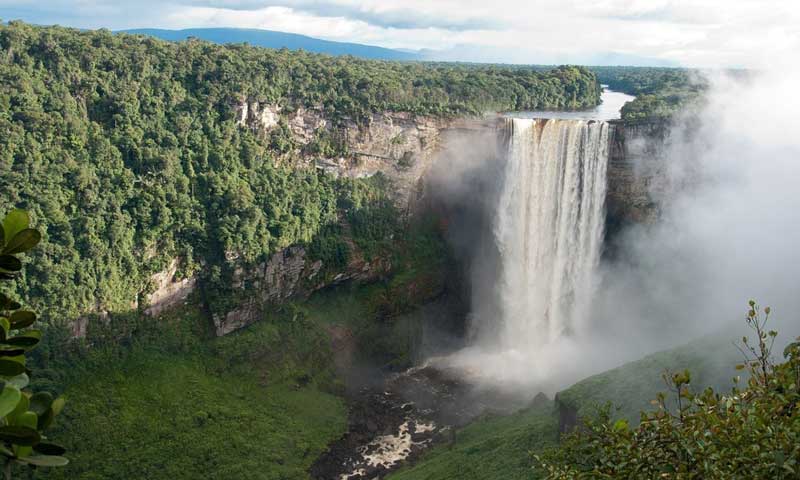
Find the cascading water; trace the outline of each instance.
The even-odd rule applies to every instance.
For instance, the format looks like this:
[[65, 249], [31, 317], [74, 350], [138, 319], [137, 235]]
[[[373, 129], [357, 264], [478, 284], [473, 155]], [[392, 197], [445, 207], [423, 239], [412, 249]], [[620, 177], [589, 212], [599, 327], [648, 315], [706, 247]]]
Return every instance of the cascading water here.
[[581, 333], [586, 316], [585, 310], [593, 289], [594, 272], [598, 263], [603, 237], [609, 133], [609, 126], [606, 122], [571, 120], [513, 118], [507, 120], [510, 133], [504, 182], [497, 208], [494, 234], [500, 255], [501, 269], [499, 285], [500, 325], [499, 338], [502, 348], [518, 350], [533, 349], [549, 344], [570, 333]]
[[452, 159], [462, 164], [461, 176], [443, 172], [462, 201], [472, 204], [456, 224], [470, 224], [470, 228], [453, 230], [465, 234], [456, 238], [471, 248], [474, 334], [470, 346], [442, 356], [429, 358], [425, 364], [390, 377], [377, 391], [367, 387], [358, 397], [348, 434], [336, 441], [311, 469], [313, 478], [380, 478], [447, 436], [455, 441], [455, 429], [486, 411], [512, 411], [529, 404], [537, 392], [554, 393], [577, 378], [574, 367], [591, 360], [585, 349], [587, 310], [594, 288], [594, 277], [602, 246], [610, 124], [601, 121], [574, 119], [513, 119], [506, 119], [499, 136], [493, 129], [453, 150]]
[[474, 276], [480, 283], [473, 296], [472, 333], [469, 346], [450, 355], [429, 359], [432, 365], [445, 370], [454, 369], [460, 376], [473, 379], [475, 384], [501, 388], [506, 391], [530, 394], [532, 388], [552, 392], [574, 379], [586, 360], [586, 337], [591, 331], [588, 321], [604, 234], [606, 181], [611, 125], [603, 120], [508, 118], [502, 128], [501, 142], [502, 170], [498, 176], [498, 191], [492, 206], [491, 239], [493, 246], [487, 255], [479, 254]]

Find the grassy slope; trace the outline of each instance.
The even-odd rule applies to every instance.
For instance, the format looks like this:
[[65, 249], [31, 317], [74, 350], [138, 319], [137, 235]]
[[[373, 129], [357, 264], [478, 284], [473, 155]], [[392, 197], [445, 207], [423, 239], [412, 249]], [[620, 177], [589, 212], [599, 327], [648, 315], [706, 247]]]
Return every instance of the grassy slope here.
[[[313, 324], [289, 325], [283, 315], [266, 320], [236, 335], [207, 342], [170, 328], [160, 332], [171, 339], [161, 344], [152, 339], [127, 349], [103, 347], [90, 350], [75, 364], [76, 370], [67, 381], [68, 406], [51, 436], [69, 447], [70, 467], [50, 470], [41, 478], [82, 480], [109, 479], [284, 479], [307, 478], [305, 471], [326, 446], [346, 429], [346, 411], [342, 399], [327, 392], [333, 384], [330, 370], [321, 365], [328, 362], [324, 336]], [[184, 312], [185, 318], [165, 321], [190, 322], [194, 315]], [[189, 343], [178, 346], [173, 341], [181, 337]]]
[[732, 385], [731, 380], [737, 373], [734, 368], [739, 358], [739, 354], [729, 341], [726, 334], [704, 338], [674, 349], [656, 353], [614, 369], [585, 379], [558, 394], [559, 401], [577, 409], [580, 415], [591, 414], [598, 406], [610, 402], [620, 416], [638, 423], [640, 411], [652, 409], [651, 403], [658, 392], [666, 391], [666, 386], [661, 375], [666, 371], [677, 372], [688, 368], [692, 376], [692, 387], [698, 391], [710, 386], [720, 391], [728, 390]]
[[226, 479], [306, 478], [304, 472], [329, 441], [342, 433], [344, 426], [344, 407], [339, 399], [314, 388], [296, 388], [283, 384], [266, 388], [259, 386], [252, 376], [241, 375], [219, 376], [207, 371], [203, 358], [133, 358], [124, 366], [128, 371], [99, 372], [96, 378], [69, 387], [70, 409], [67, 419], [72, 427], [56, 437], [67, 439], [73, 466], [64, 470], [53, 470], [47, 478], [94, 479], [128, 478], [155, 479], [193, 478]]
[[530, 408], [509, 416], [495, 416], [482, 418], [457, 432], [455, 445], [439, 445], [423, 456], [421, 460], [413, 466], [389, 476], [390, 480], [481, 480], [496, 479], [509, 480], [524, 479], [529, 480], [537, 478], [536, 472], [532, 470], [532, 462], [531, 453], [555, 444], [557, 437], [557, 421], [551, 401], [543, 405]]

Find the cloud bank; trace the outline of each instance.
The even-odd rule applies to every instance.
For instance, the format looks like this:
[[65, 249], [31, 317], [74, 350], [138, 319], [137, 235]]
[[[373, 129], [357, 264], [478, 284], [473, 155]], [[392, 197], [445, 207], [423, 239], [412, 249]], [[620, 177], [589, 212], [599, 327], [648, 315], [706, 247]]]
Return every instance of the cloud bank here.
[[[481, 339], [451, 356], [430, 359], [433, 364], [454, 370], [491, 390], [513, 390], [529, 396], [539, 391], [553, 393], [581, 379], [655, 352], [684, 344], [709, 333], [724, 343], [741, 338], [747, 301], [752, 298], [773, 309], [772, 327], [779, 331], [783, 342], [800, 335], [800, 187], [800, 115], [799, 68], [763, 71], [744, 79], [712, 74], [707, 99], [701, 110], [676, 121], [662, 154], [660, 181], [652, 184], [652, 195], [662, 201], [662, 215], [657, 224], [633, 226], [617, 235], [618, 254], [599, 265], [594, 299], [579, 329], [555, 341], [525, 349], [501, 349]], [[480, 333], [499, 328], [498, 302], [505, 301], [492, 288], [500, 284], [501, 253], [492, 244], [491, 228], [496, 209], [501, 152], [476, 148], [470, 135], [451, 143], [434, 184], [453, 212], [453, 244], [459, 254], [473, 257], [473, 319]], [[493, 145], [487, 139], [477, 139], [479, 146]]]
[[268, 29], [303, 34], [330, 40], [363, 43], [392, 48], [440, 50], [442, 59], [526, 63], [591, 63], [605, 59], [621, 59], [636, 63], [661, 63], [703, 67], [763, 67], [765, 52], [784, 59], [792, 58], [800, 45], [800, 7], [792, 0], [604, 0], [591, 2], [574, 0], [500, 0], [493, 2], [470, 0], [360, 0], [146, 0], [123, 2], [108, 0], [45, 0], [0, 0], [0, 18], [87, 28], [145, 28], [235, 27]]

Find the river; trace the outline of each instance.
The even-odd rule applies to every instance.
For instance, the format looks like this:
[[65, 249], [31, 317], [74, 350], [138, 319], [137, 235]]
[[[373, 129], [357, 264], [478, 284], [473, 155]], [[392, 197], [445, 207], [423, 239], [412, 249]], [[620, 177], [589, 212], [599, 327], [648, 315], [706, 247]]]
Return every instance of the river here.
[[621, 109], [624, 104], [635, 99], [635, 97], [621, 92], [614, 91], [603, 85], [603, 90], [601, 96], [601, 104], [594, 108], [589, 110], [567, 111], [533, 111], [507, 112], [504, 116], [519, 118], [546, 118], [576, 120], [599, 120], [603, 121], [621, 119]]

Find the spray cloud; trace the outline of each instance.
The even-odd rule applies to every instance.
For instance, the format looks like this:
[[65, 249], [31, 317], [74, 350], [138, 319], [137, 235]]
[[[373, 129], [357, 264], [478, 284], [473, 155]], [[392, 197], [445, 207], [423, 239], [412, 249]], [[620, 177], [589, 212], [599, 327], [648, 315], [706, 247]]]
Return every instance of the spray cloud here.
[[[800, 334], [795, 312], [800, 311], [800, 98], [800, 71], [761, 71], [744, 78], [715, 73], [706, 75], [710, 86], [701, 110], [690, 118], [677, 118], [661, 157], [660, 178], [650, 194], [661, 203], [661, 217], [655, 225], [634, 225], [615, 236], [618, 255], [601, 263], [591, 306], [585, 313], [585, 330], [529, 349], [500, 352], [480, 340], [456, 354], [434, 361], [466, 374], [492, 388], [516, 389], [528, 395], [538, 390], [554, 392], [586, 376], [708, 333], [737, 337], [731, 329], [741, 326], [745, 302], [751, 297], [771, 306], [784, 339]], [[489, 329], [503, 311], [500, 258], [496, 240], [486, 233], [493, 223], [492, 213], [500, 198], [503, 159], [496, 145], [481, 152], [470, 139], [460, 138], [452, 143], [446, 166], [433, 178], [439, 192], [462, 213], [465, 222], [453, 221], [457, 252], [472, 257], [473, 323]]]

